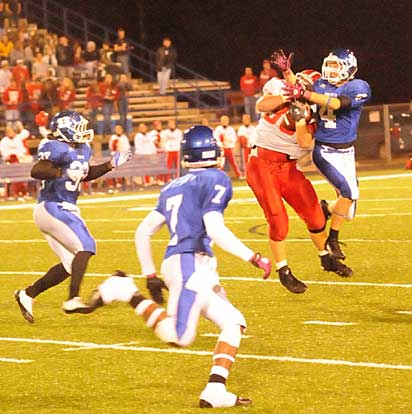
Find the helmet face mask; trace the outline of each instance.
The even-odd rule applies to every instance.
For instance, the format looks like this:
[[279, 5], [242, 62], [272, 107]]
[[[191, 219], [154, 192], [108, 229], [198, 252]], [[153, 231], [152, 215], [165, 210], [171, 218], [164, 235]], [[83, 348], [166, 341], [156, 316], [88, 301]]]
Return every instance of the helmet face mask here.
[[346, 49], [337, 49], [333, 51], [324, 59], [322, 67], [322, 78], [330, 83], [330, 84], [335, 85], [341, 84], [353, 79], [358, 69], [357, 64], [357, 60], [354, 54], [350, 51]]
[[198, 168], [215, 167], [220, 168], [224, 163], [224, 158], [220, 157], [221, 150], [211, 128], [199, 125], [190, 128], [184, 132], [184, 136], [181, 144], [182, 154], [182, 168]]
[[88, 121], [82, 116], [76, 112], [72, 111], [63, 111], [56, 114], [52, 119], [50, 125], [50, 129], [51, 133], [56, 140], [73, 144], [74, 143], [79, 144], [90, 143], [94, 137], [94, 133], [93, 129], [87, 129]]
[[307, 69], [300, 72], [296, 73], [296, 78], [299, 83], [304, 86], [305, 89], [308, 90], [312, 91], [314, 82], [320, 78], [321, 74], [318, 72], [312, 69]]

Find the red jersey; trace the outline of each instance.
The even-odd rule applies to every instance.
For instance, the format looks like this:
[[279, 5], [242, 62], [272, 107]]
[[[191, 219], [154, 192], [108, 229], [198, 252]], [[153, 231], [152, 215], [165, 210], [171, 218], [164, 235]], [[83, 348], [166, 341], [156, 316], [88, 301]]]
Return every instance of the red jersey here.
[[243, 75], [240, 79], [240, 88], [244, 95], [247, 96], [252, 96], [256, 94], [258, 90], [258, 84], [257, 79], [255, 75], [247, 76], [248, 75]]
[[12, 71], [13, 76], [19, 86], [22, 83], [20, 82], [26, 81], [30, 79], [30, 74], [27, 68], [27, 67], [18, 65], [14, 67]]
[[99, 85], [100, 92], [102, 96], [103, 101], [114, 101], [118, 99], [119, 95], [119, 91], [117, 87], [103, 82]]
[[102, 106], [103, 98], [100, 92], [100, 90], [98, 91], [93, 91], [89, 86], [86, 93], [87, 107], [93, 109], [99, 108]]
[[3, 104], [5, 105], [5, 109], [8, 110], [16, 110], [23, 101], [23, 94], [20, 88], [16, 87], [7, 87], [3, 93]]
[[70, 107], [75, 98], [75, 90], [73, 89], [67, 89], [63, 87], [59, 87], [58, 90], [58, 102], [60, 109], [60, 110], [64, 110]]
[[41, 97], [44, 87], [42, 82], [36, 82], [34, 81], [27, 84], [26, 85], [26, 89], [32, 112], [35, 113], [39, 112], [41, 108]]

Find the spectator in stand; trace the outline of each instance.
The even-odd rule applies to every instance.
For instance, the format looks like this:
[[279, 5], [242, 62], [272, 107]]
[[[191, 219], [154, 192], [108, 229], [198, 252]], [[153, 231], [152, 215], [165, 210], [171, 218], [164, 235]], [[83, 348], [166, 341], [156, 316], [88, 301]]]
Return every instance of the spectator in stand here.
[[[0, 155], [4, 162], [9, 164], [20, 163], [25, 158], [26, 150], [21, 139], [15, 139], [16, 135], [15, 130], [11, 126], [7, 126], [5, 132], [5, 136], [0, 142]], [[9, 200], [15, 200], [15, 199], [27, 196], [27, 183], [15, 183], [7, 185], [7, 194]]]
[[259, 91], [261, 92], [266, 82], [273, 78], [277, 76], [277, 74], [276, 70], [272, 68], [270, 61], [271, 60], [265, 59], [264, 58], [262, 65], [262, 69], [259, 75]]
[[[100, 114], [103, 102], [101, 93], [98, 82], [99, 81], [95, 80], [90, 83], [87, 89], [86, 94], [86, 109], [88, 112], [88, 119], [90, 123], [91, 128], [97, 130], [97, 115]], [[103, 131], [97, 131], [99, 134]]]
[[0, 93], [3, 94], [4, 90], [8, 87], [10, 86], [10, 82], [12, 78], [13, 77], [9, 67], [9, 64], [7, 60], [3, 60], [2, 62], [1, 60], [0, 77]]
[[[181, 130], [176, 126], [176, 120], [172, 119], [168, 121], [168, 127], [163, 133], [163, 135], [165, 150], [167, 153], [167, 167], [169, 170], [176, 169], [176, 173], [177, 173], [179, 165], [178, 164], [179, 158], [180, 144], [183, 138], [183, 134]], [[167, 181], [170, 181], [172, 174], [167, 175]], [[176, 174], [172, 177], [176, 178]]]
[[47, 139], [48, 141], [48, 135], [50, 134], [50, 130], [48, 129], [49, 123], [49, 115], [46, 111], [41, 111], [36, 114], [35, 119], [35, 123], [38, 128], [39, 135], [43, 138], [42, 139], [39, 144], [39, 148]]
[[104, 119], [104, 133], [107, 134], [111, 133], [111, 118], [114, 112], [117, 111], [117, 103], [119, 95], [118, 89], [116, 85], [113, 81], [112, 75], [106, 74], [104, 81], [100, 83], [99, 87], [103, 102], [102, 105], [102, 111]]
[[127, 75], [125, 74], [121, 74], [118, 81], [117, 85], [118, 91], [119, 89], [118, 107], [120, 119], [120, 123], [127, 132], [129, 133], [132, 131], [128, 131], [127, 121], [129, 97], [129, 93], [132, 89], [132, 85]]
[[56, 48], [56, 57], [58, 66], [57, 67], [57, 77], [61, 78], [66, 77], [73, 79], [74, 63], [74, 52], [73, 47], [69, 43], [69, 39], [65, 36], [61, 36], [59, 39], [59, 43]]
[[4, 1], [0, 0], [0, 29], [3, 30], [4, 28], [5, 19], [7, 18], [6, 13], [6, 1]]
[[72, 80], [68, 77], [64, 77], [60, 85], [57, 89], [58, 103], [59, 111], [68, 110], [72, 110], [74, 101], [76, 96], [75, 88]]
[[161, 47], [157, 49], [156, 54], [156, 62], [157, 78], [159, 86], [159, 95], [165, 95], [168, 87], [169, 80], [171, 76], [175, 66], [177, 58], [177, 54], [176, 49], [172, 46], [172, 42], [170, 38], [165, 37]]
[[23, 123], [21, 121], [17, 121], [15, 125], [15, 130], [16, 134], [14, 138], [15, 141], [21, 141], [22, 144], [25, 149], [25, 153], [24, 154], [20, 156], [19, 161], [22, 162], [26, 162], [28, 163], [33, 161], [33, 157], [30, 154], [30, 150], [28, 141], [32, 138], [30, 131], [24, 127]]
[[[135, 136], [134, 139], [135, 154], [140, 155], [151, 155], [156, 154], [155, 136], [147, 132], [147, 127], [145, 123], [140, 123], [138, 127], [138, 131]], [[153, 179], [149, 176], [144, 176], [143, 181], [143, 186], [149, 186]]]
[[74, 62], [74, 66], [78, 68], [81, 68], [83, 63], [83, 57], [82, 59], [83, 53], [83, 49], [81, 44], [79, 41], [75, 40], [73, 43]]
[[115, 126], [115, 133], [110, 137], [108, 145], [110, 151], [112, 156], [116, 151], [124, 152], [125, 151], [129, 151], [131, 147], [130, 144], [129, 139], [125, 133], [123, 128], [122, 125], [118, 124], [116, 125]]
[[13, 27], [17, 27], [18, 25], [18, 19], [20, 18], [22, 11], [22, 6], [21, 1], [17, 0], [8, 0], [6, 3], [6, 12], [10, 21], [10, 25]]
[[30, 81], [27, 81], [25, 84], [28, 105], [27, 110], [28, 116], [25, 118], [29, 120], [30, 127], [33, 125], [35, 115], [41, 110], [41, 99], [44, 88], [44, 86], [42, 82], [38, 80], [34, 80]]
[[252, 147], [254, 141], [255, 127], [251, 123], [251, 117], [247, 114], [243, 114], [242, 119], [242, 124], [239, 128], [237, 133], [240, 146], [243, 153], [243, 161], [244, 171], [246, 171], [246, 167], [251, 150], [251, 145]]
[[85, 66], [88, 78], [89, 77], [95, 77], [97, 72], [98, 64], [100, 60], [100, 54], [96, 47], [96, 43], [93, 41], [89, 41], [88, 43], [87, 41], [86, 49], [83, 53], [82, 58], [84, 61]]
[[41, 99], [43, 110], [49, 114], [55, 114], [57, 111], [57, 101], [58, 103], [57, 87], [53, 79], [46, 79], [44, 83], [44, 89], [42, 94]]
[[23, 44], [20, 40], [16, 40], [14, 43], [13, 48], [10, 53], [9, 58], [9, 59], [11, 66], [17, 65], [16, 64], [19, 59], [20, 60], [24, 63], [25, 54]]
[[240, 88], [243, 94], [244, 98], [244, 107], [245, 113], [250, 115], [253, 122], [257, 120], [256, 109], [255, 109], [257, 98], [258, 88], [258, 84], [256, 76], [254, 75], [251, 67], [245, 67], [244, 74], [240, 80]]
[[153, 141], [156, 147], [156, 152], [163, 152], [164, 150], [164, 141], [163, 134], [162, 125], [161, 121], [157, 120], [156, 120], [152, 122], [153, 128], [149, 133], [153, 138]]
[[225, 164], [226, 167], [226, 161], [228, 161], [234, 171], [237, 178], [242, 179], [243, 177], [235, 159], [233, 152], [237, 141], [237, 137], [235, 129], [229, 125], [230, 121], [229, 116], [223, 115], [220, 119], [220, 124], [215, 129], [214, 134], [216, 139], [221, 142], [224, 150]]
[[120, 63], [122, 72], [128, 76], [130, 76], [130, 58], [129, 51], [131, 48], [125, 37], [125, 30], [122, 28], [118, 28], [117, 33], [118, 33], [118, 37], [113, 47], [114, 51], [116, 55], [116, 62]]
[[8, 34], [3, 34], [0, 41], [0, 59], [5, 59], [9, 60], [10, 56], [10, 54], [13, 48], [13, 44], [12, 42], [7, 35]]
[[23, 101], [23, 94], [21, 89], [14, 78], [12, 78], [9, 87], [4, 90], [3, 97], [3, 103], [5, 111], [5, 117], [6, 125], [10, 126], [14, 126], [15, 122], [20, 119], [20, 115], [19, 108]]
[[19, 86], [21, 86], [23, 82], [27, 82], [30, 78], [30, 74], [27, 67], [24, 65], [24, 61], [22, 59], [18, 59], [16, 62], [16, 66], [13, 68], [12, 73], [13, 77], [16, 81]]
[[50, 46], [51, 45], [46, 44], [43, 49], [43, 62], [47, 63], [49, 66], [49, 71], [51, 67], [53, 71], [52, 77], [56, 75], [56, 71], [58, 64], [56, 56], [55, 49]]
[[37, 52], [35, 58], [35, 59], [32, 65], [32, 76], [33, 80], [41, 80], [49, 76], [49, 72], [50, 64], [44, 61], [43, 59], [43, 55], [41, 52]]
[[30, 73], [32, 72], [32, 67], [34, 59], [34, 56], [35, 46], [34, 42], [31, 38], [24, 47], [24, 63], [27, 67]]

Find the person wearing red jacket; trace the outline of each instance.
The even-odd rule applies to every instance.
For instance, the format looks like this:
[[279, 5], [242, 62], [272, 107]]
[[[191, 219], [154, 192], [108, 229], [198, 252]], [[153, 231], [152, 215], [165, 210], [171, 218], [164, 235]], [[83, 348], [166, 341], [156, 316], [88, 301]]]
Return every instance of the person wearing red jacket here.
[[244, 107], [245, 113], [250, 115], [252, 119], [252, 122], [257, 120], [256, 109], [255, 110], [257, 96], [256, 95], [258, 91], [258, 82], [256, 76], [254, 75], [251, 67], [245, 67], [244, 74], [240, 79], [240, 88], [243, 94], [244, 98]]
[[259, 84], [259, 91], [262, 91], [264, 86], [266, 82], [273, 78], [277, 76], [277, 74], [276, 70], [271, 67], [271, 65], [270, 60], [266, 59], [264, 59], [262, 65], [262, 69], [260, 73], [258, 82]]
[[21, 86], [22, 82], [28, 81], [30, 78], [30, 74], [22, 59], [16, 59], [16, 64], [12, 71], [12, 74], [18, 85]]
[[7, 125], [14, 125], [16, 121], [20, 119], [20, 113], [19, 108], [23, 100], [23, 93], [21, 89], [14, 78], [12, 78], [10, 85], [3, 93], [3, 101], [5, 112], [5, 120]]
[[57, 90], [59, 111], [69, 110], [73, 108], [72, 107], [76, 94], [74, 86], [72, 81], [69, 77], [64, 77], [61, 84]]

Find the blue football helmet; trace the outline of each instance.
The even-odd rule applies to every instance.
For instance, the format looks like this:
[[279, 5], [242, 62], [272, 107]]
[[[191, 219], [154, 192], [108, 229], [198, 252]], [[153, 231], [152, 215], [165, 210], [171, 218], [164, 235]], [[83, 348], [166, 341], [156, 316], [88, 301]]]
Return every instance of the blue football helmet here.
[[56, 114], [52, 119], [50, 123], [50, 129], [51, 133], [56, 140], [63, 141], [69, 143], [88, 143], [92, 141], [94, 136], [94, 132], [93, 129], [87, 129], [88, 120], [78, 113], [73, 111], [63, 111]]
[[211, 128], [200, 125], [196, 125], [186, 130], [184, 133], [183, 139], [181, 143], [182, 155], [182, 166], [185, 168], [198, 168], [214, 166], [220, 167], [222, 160], [220, 156], [221, 154], [221, 150]]
[[357, 64], [357, 60], [353, 52], [347, 49], [335, 49], [324, 59], [322, 67], [322, 78], [330, 83], [330, 84], [335, 85], [353, 79], [358, 69]]

